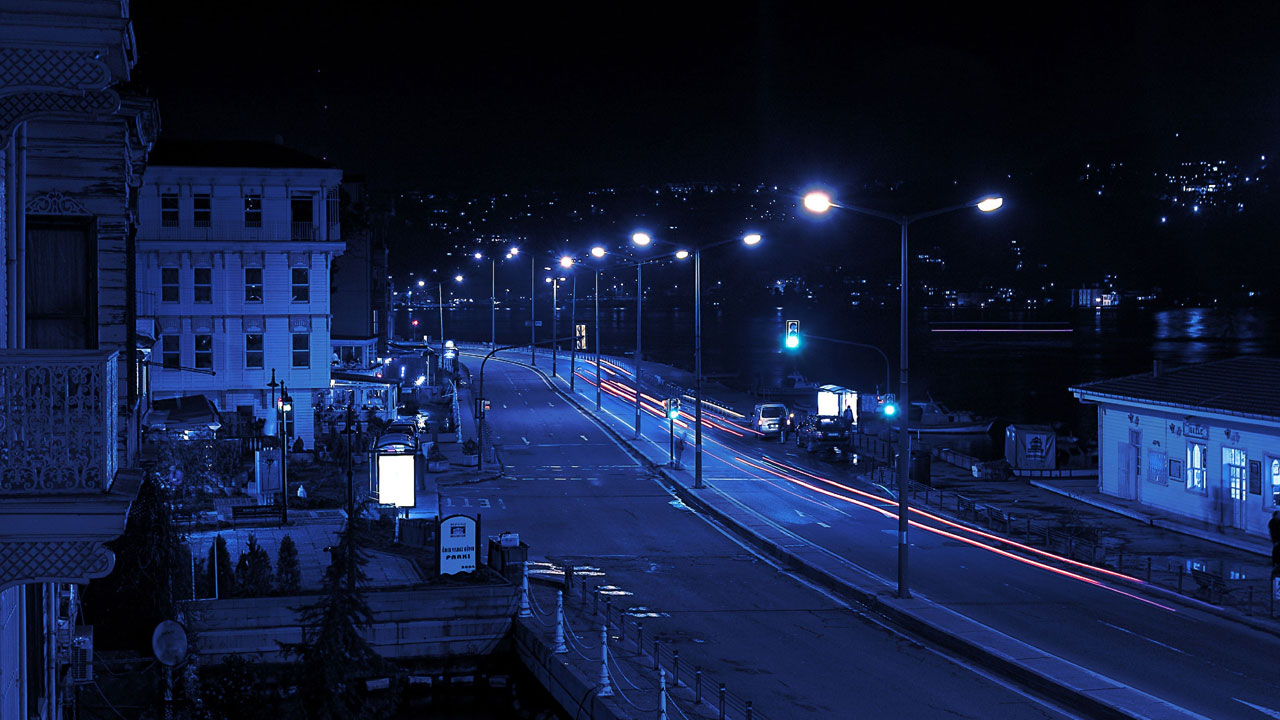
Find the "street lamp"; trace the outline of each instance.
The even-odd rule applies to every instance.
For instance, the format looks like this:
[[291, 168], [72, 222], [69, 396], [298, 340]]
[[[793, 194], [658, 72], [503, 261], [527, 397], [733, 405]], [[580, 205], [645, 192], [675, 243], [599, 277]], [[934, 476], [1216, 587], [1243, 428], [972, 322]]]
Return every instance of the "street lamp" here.
[[[496, 347], [496, 257], [490, 257], [491, 265], [491, 348]], [[518, 248], [513, 247], [507, 251], [504, 260], [510, 260], [518, 255]], [[472, 256], [477, 260], [485, 259], [482, 251], [476, 251]]]
[[[909, 407], [908, 379], [908, 228], [912, 223], [922, 219], [973, 207], [983, 212], [993, 212], [1002, 206], [1004, 198], [997, 196], [985, 196], [969, 202], [911, 215], [897, 215], [857, 206], [836, 204], [825, 191], [813, 191], [803, 197], [803, 206], [810, 212], [821, 215], [834, 207], [887, 220], [900, 225], [900, 369], [899, 402]], [[908, 490], [910, 449], [910, 437], [907, 419], [909, 412], [899, 414], [898, 551], [898, 598], [911, 598], [908, 580], [908, 534], [909, 522]]]
[[[599, 293], [599, 283], [600, 269], [597, 265], [594, 272], [595, 287], [594, 299], [595, 363], [596, 378], [595, 385], [595, 396], [597, 410], [601, 409], [601, 365], [600, 348]], [[603, 259], [608, 252], [601, 246], [594, 246], [590, 252], [591, 256], [597, 259]]]
[[287, 475], [288, 435], [287, 431], [288, 413], [292, 411], [292, 398], [288, 393], [284, 382], [280, 381], [281, 394], [279, 400], [281, 451], [282, 483], [281, 491], [282, 505], [281, 521], [283, 526], [288, 524], [287, 511], [288, 507]]

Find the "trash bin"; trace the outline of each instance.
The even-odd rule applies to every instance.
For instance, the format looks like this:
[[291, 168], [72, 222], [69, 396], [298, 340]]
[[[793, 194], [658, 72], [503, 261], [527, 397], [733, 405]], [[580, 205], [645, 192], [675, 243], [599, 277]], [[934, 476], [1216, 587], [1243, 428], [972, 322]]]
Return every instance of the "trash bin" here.
[[910, 480], [925, 486], [931, 487], [931, 456], [928, 450], [912, 450], [910, 454], [909, 473], [908, 473]]

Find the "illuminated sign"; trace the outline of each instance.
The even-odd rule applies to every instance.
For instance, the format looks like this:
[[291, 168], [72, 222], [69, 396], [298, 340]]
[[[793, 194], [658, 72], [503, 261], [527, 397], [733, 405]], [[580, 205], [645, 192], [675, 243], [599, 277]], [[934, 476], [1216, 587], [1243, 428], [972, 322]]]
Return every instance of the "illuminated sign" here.
[[402, 455], [380, 454], [377, 456], [378, 466], [378, 499], [380, 503], [400, 507], [412, 507], [416, 505], [416, 472], [415, 455], [410, 454]]
[[440, 549], [439, 570], [441, 575], [475, 572], [477, 560], [477, 524], [475, 519], [464, 515], [453, 515], [440, 520], [439, 545]]

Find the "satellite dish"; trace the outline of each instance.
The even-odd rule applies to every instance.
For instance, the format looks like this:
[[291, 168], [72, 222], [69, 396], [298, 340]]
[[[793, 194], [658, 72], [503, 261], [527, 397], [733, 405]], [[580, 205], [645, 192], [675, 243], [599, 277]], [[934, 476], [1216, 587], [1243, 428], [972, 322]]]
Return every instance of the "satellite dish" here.
[[158, 624], [153, 632], [152, 641], [153, 651], [158, 661], [167, 666], [175, 666], [185, 658], [188, 648], [188, 640], [184, 626], [173, 620], [164, 620]]

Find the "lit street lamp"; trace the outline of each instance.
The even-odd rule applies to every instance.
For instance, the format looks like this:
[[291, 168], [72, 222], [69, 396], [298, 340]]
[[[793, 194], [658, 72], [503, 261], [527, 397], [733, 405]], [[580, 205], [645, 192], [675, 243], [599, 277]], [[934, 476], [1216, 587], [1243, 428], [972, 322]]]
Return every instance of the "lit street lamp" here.
[[[992, 212], [1002, 207], [1003, 199], [998, 196], [986, 196], [969, 202], [911, 215], [896, 215], [857, 206], [835, 204], [827, 192], [815, 191], [804, 195], [803, 206], [810, 212], [821, 215], [834, 207], [887, 220], [900, 225], [900, 378], [898, 402], [909, 408], [908, 378], [908, 227], [919, 220], [972, 207], [984, 212]], [[908, 535], [909, 521], [908, 490], [910, 451], [910, 435], [908, 425], [908, 411], [899, 416], [898, 486], [898, 598], [911, 598], [908, 580]]]

